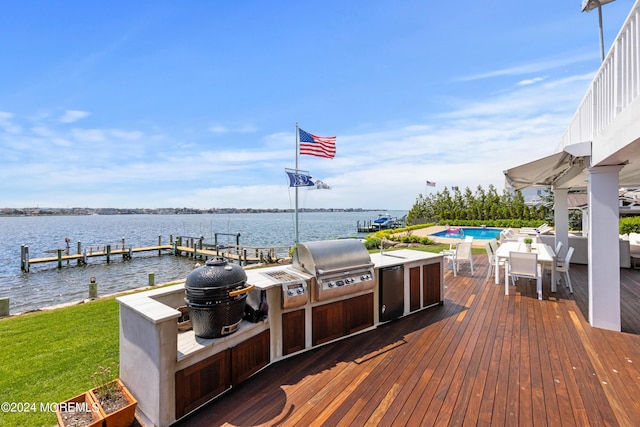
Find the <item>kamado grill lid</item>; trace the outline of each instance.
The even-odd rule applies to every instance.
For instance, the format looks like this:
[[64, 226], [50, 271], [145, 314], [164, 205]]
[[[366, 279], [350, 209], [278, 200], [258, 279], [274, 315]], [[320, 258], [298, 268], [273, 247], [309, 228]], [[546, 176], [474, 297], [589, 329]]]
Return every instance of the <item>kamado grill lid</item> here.
[[246, 282], [247, 278], [245, 271], [241, 266], [228, 263], [226, 259], [221, 257], [217, 257], [206, 261], [205, 265], [197, 268], [188, 275], [185, 282], [185, 289], [209, 289], [230, 288], [242, 285]]

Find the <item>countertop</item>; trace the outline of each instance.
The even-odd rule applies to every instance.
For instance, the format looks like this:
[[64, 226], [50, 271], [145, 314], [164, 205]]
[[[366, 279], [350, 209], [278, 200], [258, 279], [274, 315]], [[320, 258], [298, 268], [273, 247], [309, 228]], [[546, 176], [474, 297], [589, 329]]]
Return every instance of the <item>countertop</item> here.
[[374, 263], [376, 268], [405, 264], [411, 262], [435, 259], [442, 259], [444, 255], [439, 254], [413, 250], [407, 249], [401, 249], [403, 250], [386, 251], [382, 254], [376, 253], [371, 254], [371, 259]]
[[[313, 276], [295, 269], [290, 265], [284, 266], [278, 266], [256, 269], [245, 270], [247, 277], [247, 283], [254, 285], [256, 288], [264, 290], [280, 286], [283, 281], [270, 276], [269, 273], [286, 273], [298, 278], [308, 280]], [[412, 262], [435, 259], [441, 259], [444, 255], [426, 252], [407, 249], [386, 251], [382, 255], [378, 252], [370, 254], [371, 261], [374, 263], [374, 268], [378, 268], [397, 265], [406, 264]]]

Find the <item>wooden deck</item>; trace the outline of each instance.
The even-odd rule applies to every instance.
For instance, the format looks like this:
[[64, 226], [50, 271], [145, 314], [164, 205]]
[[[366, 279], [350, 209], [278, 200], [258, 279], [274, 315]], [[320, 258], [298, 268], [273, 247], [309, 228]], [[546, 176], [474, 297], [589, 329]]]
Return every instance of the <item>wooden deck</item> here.
[[449, 271], [445, 275], [445, 304], [389, 323], [375, 330], [331, 344], [274, 364], [220, 398], [180, 421], [177, 425], [202, 426], [225, 425], [241, 426], [346, 425], [491, 425], [504, 426], [527, 425], [612, 425], [631, 426], [640, 423], [640, 270], [622, 269], [622, 323], [625, 334], [593, 328], [587, 322], [587, 266], [572, 265], [571, 270], [575, 294], [571, 295], [562, 285], [554, 296], [550, 292], [549, 277], [544, 281], [542, 302], [536, 299], [534, 282], [519, 284], [505, 297], [504, 286], [486, 280], [487, 257], [476, 255], [475, 259], [476, 273], [472, 278], [467, 268], [454, 278]]

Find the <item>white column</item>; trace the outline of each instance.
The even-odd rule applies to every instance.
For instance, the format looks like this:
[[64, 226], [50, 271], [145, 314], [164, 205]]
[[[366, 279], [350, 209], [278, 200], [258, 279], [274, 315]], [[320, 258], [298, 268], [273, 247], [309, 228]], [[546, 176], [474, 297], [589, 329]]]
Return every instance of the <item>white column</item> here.
[[589, 234], [588, 239], [588, 269], [589, 291], [589, 321], [592, 326], [611, 330], [620, 331], [621, 327], [620, 312], [620, 293], [619, 224], [618, 192], [619, 188], [619, 172], [623, 166], [602, 166], [588, 169]]
[[582, 208], [581, 210], [582, 214], [582, 236], [588, 237], [589, 233], [589, 220], [588, 222], [589, 216], [589, 212], [588, 205], [586, 208]]
[[554, 216], [555, 238], [555, 245], [560, 241], [564, 244], [561, 252], [564, 256], [568, 248], [568, 189], [554, 189]]

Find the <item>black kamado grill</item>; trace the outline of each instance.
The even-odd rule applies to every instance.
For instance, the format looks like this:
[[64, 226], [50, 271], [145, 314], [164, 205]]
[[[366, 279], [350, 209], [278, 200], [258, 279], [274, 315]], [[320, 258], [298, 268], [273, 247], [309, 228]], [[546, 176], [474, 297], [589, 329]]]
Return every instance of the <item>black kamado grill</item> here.
[[189, 315], [195, 335], [202, 338], [215, 338], [230, 334], [236, 331], [239, 327], [243, 317], [247, 293], [253, 289], [253, 285], [246, 285], [247, 275], [241, 266], [228, 263], [226, 259], [217, 257], [207, 261], [205, 265], [197, 268], [187, 276], [185, 284], [185, 301], [189, 311]]

